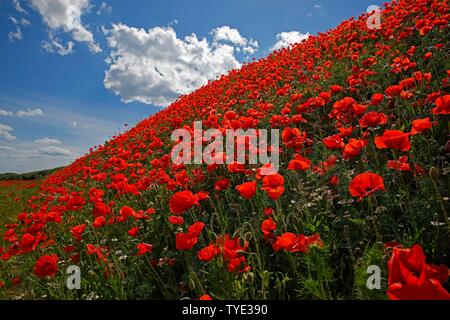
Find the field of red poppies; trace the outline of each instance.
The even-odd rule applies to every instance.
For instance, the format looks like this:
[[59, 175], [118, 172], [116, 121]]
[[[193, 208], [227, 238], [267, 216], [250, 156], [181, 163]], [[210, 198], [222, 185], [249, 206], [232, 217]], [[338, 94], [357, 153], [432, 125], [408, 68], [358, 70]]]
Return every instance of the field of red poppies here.
[[[334, 29], [310, 38], [299, 44], [273, 53], [264, 59], [247, 64], [179, 99], [173, 104], [101, 146], [94, 147], [89, 154], [47, 178], [14, 223], [0, 227], [3, 236], [0, 245], [0, 298], [57, 299], [449, 299], [450, 233], [449, 206], [450, 170], [450, 93], [449, 6], [446, 0], [400, 0], [383, 8], [381, 29], [368, 29], [365, 15], [345, 21]], [[277, 174], [263, 175], [260, 166], [241, 163], [176, 165], [171, 162], [171, 132], [178, 127], [193, 131], [193, 122], [202, 120], [203, 129], [280, 128], [280, 169]], [[81, 289], [67, 289], [67, 271], [72, 264], [81, 269]]]

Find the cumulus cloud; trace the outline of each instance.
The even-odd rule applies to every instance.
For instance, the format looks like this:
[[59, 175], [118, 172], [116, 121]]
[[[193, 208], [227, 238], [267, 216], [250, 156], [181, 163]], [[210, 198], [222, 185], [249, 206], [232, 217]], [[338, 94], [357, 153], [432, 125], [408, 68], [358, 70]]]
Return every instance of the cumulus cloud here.
[[11, 131], [13, 131], [13, 128], [7, 125], [1, 124], [0, 122], [0, 138], [2, 138], [8, 141], [12, 141], [17, 139], [16, 138], [15, 136], [11, 134]]
[[293, 31], [289, 32], [282, 32], [277, 34], [276, 37], [277, 41], [273, 47], [272, 46], [271, 51], [276, 50], [278, 50], [282, 48], [288, 47], [292, 44], [301, 42], [301, 41], [306, 39], [311, 35], [308, 33], [303, 33], [296, 31]]
[[147, 30], [131, 27], [120, 23], [112, 25], [112, 29], [104, 31], [107, 36], [107, 42], [112, 51], [107, 60], [109, 67], [105, 74], [104, 87], [121, 96], [123, 101], [127, 103], [133, 101], [160, 106], [166, 106], [175, 100], [178, 96], [191, 92], [217, 76], [241, 65], [234, 54], [238, 47], [244, 50], [247, 47], [256, 48], [257, 43], [251, 40], [249, 41], [242, 37], [237, 30], [225, 27], [212, 30], [213, 40], [209, 41], [205, 38], [199, 39], [194, 33], [181, 39], [177, 37], [176, 33], [172, 27], [155, 27]]
[[14, 114], [10, 111], [7, 111], [7, 110], [0, 109], [0, 116], [11, 116]]
[[59, 147], [51, 146], [43, 148], [37, 149], [36, 148], [36, 152], [40, 155], [55, 156], [68, 156], [72, 155], [72, 152], [70, 150]]
[[34, 109], [27, 108], [29, 109], [25, 110], [20, 110], [16, 112], [16, 116], [20, 118], [28, 117], [32, 117], [41, 116], [44, 114], [42, 110], [38, 108]]
[[221, 26], [223, 27], [216, 28], [211, 31], [211, 33], [213, 36], [213, 40], [215, 44], [223, 41], [227, 41], [233, 44], [238, 46], [237, 49], [243, 48], [244, 52], [248, 53], [252, 53], [256, 52], [259, 47], [258, 42], [252, 39], [249, 40], [242, 36], [238, 30], [234, 28], [230, 28], [229, 26]]
[[61, 143], [62, 142], [58, 139], [51, 138], [45, 137], [44, 138], [35, 140], [34, 142], [37, 144], [44, 145], [60, 145]]
[[[55, 37], [54, 33], [60, 30], [70, 34], [73, 40], [77, 42], [83, 42], [87, 44], [91, 53], [97, 53], [103, 51], [95, 41], [93, 35], [83, 23], [82, 24], [81, 18], [84, 13], [89, 10], [90, 6], [89, 0], [30, 0], [32, 5], [40, 14], [50, 30], [50, 41], [46, 41], [42, 43], [45, 50], [49, 52], [55, 52], [61, 54], [66, 53], [64, 54], [72, 53], [74, 50], [67, 50], [67, 48], [73, 49], [72, 48], [74, 44], [71, 40], [64, 46], [58, 39], [55, 43]], [[66, 48], [66, 50], [61, 50], [61, 47]]]

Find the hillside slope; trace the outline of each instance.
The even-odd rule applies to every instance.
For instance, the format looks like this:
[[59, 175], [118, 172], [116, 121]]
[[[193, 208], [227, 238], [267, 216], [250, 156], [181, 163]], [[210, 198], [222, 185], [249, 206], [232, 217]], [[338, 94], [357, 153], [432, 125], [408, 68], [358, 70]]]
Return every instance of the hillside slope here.
[[[449, 6], [445, 0], [415, 0], [388, 4], [382, 13], [382, 28], [370, 30], [366, 26], [367, 15], [345, 21], [334, 29], [234, 70], [188, 95], [180, 97], [176, 102], [47, 178], [38, 195], [30, 199], [27, 211], [19, 215], [17, 224], [6, 226], [0, 254], [0, 294], [7, 298], [19, 287], [26, 297], [68, 298], [126, 298], [171, 299], [209, 297], [216, 299], [360, 299], [449, 298], [447, 277], [450, 263], [449, 178], [449, 119], [450, 107], [449, 82]], [[262, 176], [257, 165], [173, 165], [170, 158], [172, 130], [182, 127], [193, 131], [193, 122], [200, 120], [204, 129], [277, 128], [281, 130], [281, 159], [278, 175]], [[73, 264], [81, 267], [81, 290], [67, 290], [66, 269]], [[381, 268], [381, 288], [372, 290], [366, 287], [367, 269], [371, 264]]]

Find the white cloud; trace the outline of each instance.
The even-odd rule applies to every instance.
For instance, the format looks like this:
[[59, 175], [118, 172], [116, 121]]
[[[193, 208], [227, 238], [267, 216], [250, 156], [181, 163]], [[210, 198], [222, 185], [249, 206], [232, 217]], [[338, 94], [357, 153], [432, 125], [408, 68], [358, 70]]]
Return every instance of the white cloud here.
[[[131, 27], [120, 23], [113, 25], [111, 30], [103, 30], [107, 36], [108, 45], [113, 49], [106, 62], [110, 65], [105, 74], [104, 86], [122, 97], [123, 101], [127, 103], [133, 101], [160, 106], [166, 106], [175, 100], [179, 96], [190, 92], [205, 84], [210, 80], [240, 65], [235, 56], [235, 52], [239, 45], [235, 44], [241, 40], [234, 31], [230, 33], [217, 32], [213, 33], [219, 38], [210, 42], [205, 38], [199, 39], [194, 33], [181, 40], [172, 27], [157, 27], [147, 30]], [[233, 41], [232, 45], [223, 42], [226, 33], [228, 42]], [[222, 28], [214, 29], [217, 31], [226, 29]]]
[[296, 31], [293, 31], [289, 32], [282, 32], [277, 34], [276, 37], [277, 41], [273, 47], [272, 46], [271, 51], [276, 50], [278, 50], [282, 48], [288, 47], [292, 44], [301, 42], [301, 41], [306, 39], [311, 35], [308, 33], [303, 33]]
[[62, 44], [60, 39], [52, 34], [50, 32], [49, 36], [49, 40], [51, 41], [42, 41], [41, 43], [41, 47], [48, 53], [56, 53], [62, 56], [63, 56], [74, 53], [74, 48], [73, 50], [75, 43], [72, 41], [68, 41], [66, 45]]
[[54, 156], [69, 156], [73, 153], [70, 150], [59, 147], [51, 146], [47, 147], [34, 150], [39, 154], [41, 155]]
[[20, 28], [18, 27], [16, 27], [15, 30], [8, 33], [8, 37], [10, 41], [18, 40], [22, 40], [23, 38], [23, 34]]
[[58, 139], [51, 138], [45, 137], [44, 138], [35, 140], [33, 141], [37, 144], [46, 145], [60, 145], [61, 143], [62, 142]]
[[13, 24], [17, 25], [26, 26], [30, 25], [31, 23], [30, 21], [24, 18], [21, 18], [19, 21], [16, 17], [12, 16], [9, 16], [10, 21], [14, 23]]
[[[73, 40], [79, 42], [84, 42], [88, 45], [90, 52], [97, 53], [103, 51], [95, 41], [93, 35], [83, 24], [80, 17], [90, 8], [89, 0], [30, 0], [32, 5], [41, 15], [44, 21], [50, 29], [50, 34], [62, 30], [65, 32], [70, 33]], [[65, 52], [67, 55], [68, 51], [72, 54], [73, 50], [67, 51], [69, 50], [49, 50], [54, 41], [51, 38], [51, 42], [47, 42], [43, 43], [43, 47], [50, 52]], [[70, 41], [67, 45], [68, 47], [73, 48], [74, 43]], [[56, 42], [63, 47], [65, 47], [58, 41]]]
[[321, 9], [322, 7], [322, 5], [321, 4], [318, 4], [314, 5], [314, 8], [317, 9]]
[[7, 111], [7, 110], [0, 109], [0, 116], [11, 116], [14, 114], [10, 111]]
[[101, 14], [105, 13], [109, 14], [112, 13], [112, 7], [105, 2], [102, 2], [99, 7], [96, 13], [97, 15], [101, 15]]
[[242, 37], [240, 33], [237, 29], [226, 26], [221, 26], [223, 27], [216, 28], [211, 31], [213, 38], [214, 43], [218, 43], [222, 41], [228, 41], [238, 46], [243, 48], [244, 52], [250, 53], [251, 54], [255, 52], [259, 47], [258, 42], [252, 39], [248, 40], [244, 37]]
[[27, 108], [29, 109], [25, 110], [20, 110], [16, 112], [16, 116], [20, 118], [26, 117], [30, 117], [41, 116], [44, 114], [42, 110], [38, 108], [34, 109]]
[[0, 145], [0, 150], [9, 151], [14, 151], [17, 150], [13, 147]]
[[[9, 32], [8, 35], [9, 40], [12, 41], [18, 40], [19, 41], [23, 39], [24, 38], [22, 30], [22, 27], [26, 27], [30, 25], [31, 23], [28, 19], [21, 17], [23, 18], [17, 18], [13, 16], [9, 16], [9, 20], [14, 24], [14, 30]], [[28, 15], [28, 13], [21, 5], [19, 1], [15, 0], [13, 0], [13, 4], [17, 12], [22, 15]]]
[[28, 12], [24, 9], [23, 8], [20, 3], [19, 0], [13, 0], [13, 4], [17, 12], [24, 14], [27, 14], [28, 16]]
[[2, 138], [8, 141], [12, 141], [16, 139], [16, 137], [9, 132], [13, 131], [13, 128], [7, 125], [1, 124], [0, 122], [0, 138]]

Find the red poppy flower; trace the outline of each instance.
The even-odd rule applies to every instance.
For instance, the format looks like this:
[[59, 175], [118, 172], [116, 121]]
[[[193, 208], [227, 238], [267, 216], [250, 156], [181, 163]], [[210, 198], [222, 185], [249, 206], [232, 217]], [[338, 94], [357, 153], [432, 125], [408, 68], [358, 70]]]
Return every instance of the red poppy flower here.
[[76, 240], [76, 241], [80, 242], [82, 238], [82, 234], [84, 233], [86, 226], [85, 224], [80, 224], [82, 225], [78, 225], [71, 228], [70, 231], [72, 235]]
[[22, 281], [20, 277], [13, 277], [15, 278], [11, 279], [11, 283], [15, 286], [19, 285]]
[[269, 197], [274, 200], [279, 198], [284, 192], [285, 189], [283, 185], [284, 185], [284, 177], [277, 173], [276, 174], [265, 176], [263, 179], [263, 185], [262, 190], [266, 191]]
[[106, 218], [104, 216], [100, 216], [96, 218], [95, 218], [92, 225], [94, 228], [98, 228], [103, 227], [106, 223]]
[[198, 240], [198, 237], [192, 235], [188, 233], [177, 233], [176, 236], [176, 249], [179, 250], [191, 250]]
[[322, 248], [323, 244], [319, 234], [315, 234], [309, 237], [305, 236], [304, 234], [296, 235], [290, 232], [287, 232], [278, 237], [277, 238], [273, 245], [274, 250], [277, 251], [283, 250], [288, 251], [293, 253], [298, 252], [307, 253], [312, 245], [314, 245]]
[[139, 228], [138, 227], [135, 227], [131, 228], [129, 231], [128, 229], [128, 233], [131, 237], [135, 237], [137, 236], [139, 232]]
[[438, 115], [446, 115], [450, 114], [450, 95], [445, 95], [436, 99], [435, 102], [436, 107], [432, 109], [433, 114]]
[[332, 150], [335, 149], [340, 149], [344, 147], [344, 143], [340, 135], [338, 134], [331, 136], [322, 139], [322, 141], [328, 149]]
[[349, 190], [351, 195], [357, 197], [360, 199], [370, 195], [379, 190], [384, 192], [385, 188], [383, 178], [379, 175], [371, 172], [367, 172], [358, 175], [353, 178], [349, 185]]
[[207, 294], [202, 295], [199, 299], [200, 300], [213, 300], [211, 296]]
[[296, 171], [309, 169], [310, 168], [311, 160], [308, 159], [303, 157], [299, 154], [296, 154], [294, 159], [289, 162], [288, 167], [289, 170], [296, 170]]
[[145, 243], [140, 243], [136, 245], [138, 252], [137, 251], [137, 256], [139, 256], [143, 255], [147, 253], [151, 253], [153, 249], [153, 245]]
[[343, 154], [343, 158], [347, 160], [348, 159], [352, 157], [354, 157], [360, 154], [362, 149], [365, 147], [366, 143], [364, 140], [360, 139], [353, 139], [353, 138], [349, 140], [349, 141], [344, 147]]
[[198, 237], [203, 229], [205, 225], [203, 222], [195, 222], [195, 223], [191, 225], [188, 229], [188, 232], [192, 235]]
[[179, 250], [191, 250], [198, 240], [198, 237], [200, 234], [205, 225], [204, 223], [200, 222], [196, 222], [188, 228], [188, 232], [184, 233], [177, 233], [176, 236], [176, 248]]
[[367, 112], [359, 121], [360, 126], [363, 127], [375, 127], [379, 125], [385, 124], [387, 122], [388, 118], [384, 113], [379, 113], [375, 111], [370, 111], [372, 112]]
[[181, 214], [195, 205], [198, 206], [200, 205], [199, 202], [200, 201], [207, 198], [208, 194], [204, 192], [200, 192], [194, 195], [190, 190], [185, 190], [176, 193], [172, 196], [169, 203], [170, 211], [174, 214], [178, 215]]
[[392, 97], [399, 96], [403, 90], [403, 87], [399, 85], [394, 85], [387, 88], [386, 87], [385, 93], [387, 96]]
[[127, 206], [123, 206], [120, 210], [120, 212], [121, 216], [125, 218], [134, 216], [135, 214], [135, 212], [133, 208]]
[[254, 181], [250, 182], [246, 182], [240, 185], [236, 186], [236, 190], [239, 191], [240, 195], [245, 199], [251, 199], [256, 193], [256, 182]]
[[171, 224], [176, 225], [182, 225], [184, 222], [184, 218], [181, 216], [170, 215], [168, 219]]
[[384, 99], [384, 95], [380, 93], [376, 93], [374, 94], [373, 95], [371, 101], [371, 105], [376, 106], [380, 104]]
[[431, 122], [429, 117], [426, 118], [413, 120], [412, 123], [412, 127], [411, 134], [415, 135], [413, 134], [423, 133], [431, 129], [433, 125], [433, 122]]
[[216, 256], [217, 252], [217, 250], [214, 244], [210, 244], [210, 245], [206, 247], [201, 249], [198, 253], [197, 256], [200, 261], [204, 261], [205, 262], [210, 261]]
[[408, 156], [403, 156], [396, 160], [388, 160], [387, 167], [389, 169], [391, 169], [399, 171], [410, 171], [411, 169], [409, 164], [408, 163]]
[[330, 177], [329, 181], [330, 185], [335, 186], [337, 186], [339, 183], [339, 177], [335, 175], [334, 175]]
[[409, 135], [399, 130], [385, 130], [382, 136], [375, 137], [375, 144], [378, 149], [382, 149], [387, 148], [396, 149], [402, 151], [406, 151], [410, 150], [410, 146]]
[[58, 270], [57, 263], [59, 259], [58, 255], [54, 254], [52, 255], [45, 255], [40, 257], [37, 261], [34, 267], [34, 274], [42, 278], [48, 276], [52, 277], [56, 274]]
[[415, 245], [409, 249], [393, 248], [392, 256], [388, 263], [389, 276], [388, 277], [388, 287], [387, 294], [390, 299], [395, 300], [450, 300], [450, 295], [442, 285], [448, 279], [449, 271], [445, 265], [437, 266], [426, 264], [426, 258], [421, 245]]
[[225, 178], [220, 180], [215, 183], [215, 190], [220, 191], [228, 189], [228, 188], [230, 184], [230, 180]]
[[261, 227], [262, 233], [263, 231], [264, 238], [268, 239], [273, 237], [273, 234], [276, 229], [276, 224], [272, 218], [270, 217], [262, 222]]

